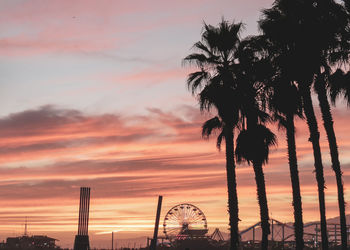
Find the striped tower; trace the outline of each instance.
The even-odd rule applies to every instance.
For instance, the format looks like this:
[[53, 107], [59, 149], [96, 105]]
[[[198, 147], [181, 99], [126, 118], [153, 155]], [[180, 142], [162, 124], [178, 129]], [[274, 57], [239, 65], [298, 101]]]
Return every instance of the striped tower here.
[[88, 232], [89, 210], [90, 202], [90, 188], [88, 187], [81, 187], [80, 190], [80, 201], [79, 212], [78, 229], [78, 233], [75, 238], [74, 246], [74, 250], [88, 250], [90, 249]]

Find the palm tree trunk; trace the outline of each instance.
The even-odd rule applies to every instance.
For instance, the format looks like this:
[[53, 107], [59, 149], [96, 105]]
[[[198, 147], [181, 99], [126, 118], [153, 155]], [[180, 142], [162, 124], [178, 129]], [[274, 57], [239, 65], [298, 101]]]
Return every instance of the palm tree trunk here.
[[293, 197], [294, 219], [295, 223], [294, 224], [294, 229], [296, 244], [296, 249], [301, 250], [304, 248], [304, 244], [303, 235], [304, 231], [303, 228], [302, 205], [300, 190], [300, 186], [298, 169], [297, 160], [296, 150], [295, 135], [295, 131], [294, 118], [293, 114], [287, 114], [286, 119], [287, 127], [286, 125], [287, 134], [288, 154], [288, 158], [290, 170], [290, 175], [292, 186]]
[[[264, 250], [268, 250], [268, 236], [270, 233], [270, 229], [269, 216], [267, 199], [264, 174], [262, 167], [262, 161], [253, 160], [253, 167], [255, 175], [255, 179], [257, 188], [257, 195], [259, 206], [260, 212], [260, 216], [262, 232], [261, 249]], [[247, 129], [255, 129], [258, 122], [258, 118], [254, 110], [247, 118]], [[251, 102], [254, 103], [254, 101]]]
[[328, 100], [324, 81], [320, 80], [315, 86], [317, 91], [319, 103], [321, 109], [323, 121], [324, 128], [325, 128], [328, 140], [331, 158], [333, 171], [335, 172], [337, 185], [338, 195], [338, 202], [340, 218], [341, 234], [341, 240], [342, 250], [347, 250], [347, 232], [346, 223], [345, 206], [343, 184], [342, 177], [342, 173], [339, 160], [339, 156], [337, 143], [333, 125], [333, 120], [330, 107]]
[[226, 171], [227, 175], [228, 195], [229, 220], [230, 232], [231, 236], [230, 241], [230, 250], [238, 250], [239, 241], [238, 220], [239, 222], [238, 213], [238, 207], [237, 188], [235, 168], [234, 155], [233, 132], [233, 127], [229, 128], [225, 128], [226, 158]]
[[311, 141], [313, 149], [314, 160], [316, 177], [318, 188], [319, 207], [320, 215], [321, 230], [322, 244], [322, 250], [328, 250], [328, 245], [327, 224], [326, 219], [325, 196], [324, 190], [325, 188], [325, 183], [323, 169], [322, 159], [320, 146], [319, 141], [319, 134], [317, 122], [313, 107], [312, 101], [311, 97], [310, 86], [305, 84], [301, 84], [302, 95], [304, 111], [306, 117], [309, 130], [310, 136], [309, 140]]
[[262, 164], [257, 162], [253, 161], [253, 166], [257, 188], [257, 193], [260, 210], [260, 214], [262, 233], [261, 249], [263, 250], [267, 250], [268, 248], [268, 236], [270, 233], [270, 225], [269, 221], [268, 208], [266, 192], [264, 174], [262, 168]]

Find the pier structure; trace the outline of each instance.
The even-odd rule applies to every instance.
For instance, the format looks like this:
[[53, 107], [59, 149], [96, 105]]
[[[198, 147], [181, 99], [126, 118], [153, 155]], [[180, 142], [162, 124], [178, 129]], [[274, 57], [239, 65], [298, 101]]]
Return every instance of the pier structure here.
[[90, 200], [90, 187], [81, 187], [80, 190], [80, 201], [79, 210], [78, 229], [78, 233], [75, 237], [74, 248], [74, 250], [90, 250], [89, 238], [88, 233], [89, 214]]
[[[294, 232], [294, 228], [293, 223], [284, 223], [279, 221], [275, 219], [269, 219], [271, 232], [269, 236], [269, 245], [283, 249], [293, 249], [295, 246]], [[321, 244], [321, 227], [319, 222], [304, 223], [304, 238], [305, 246], [312, 249], [317, 249]], [[242, 245], [246, 247], [258, 247], [260, 243], [262, 230], [261, 229], [261, 222], [258, 222], [253, 225], [239, 232], [242, 241]], [[340, 224], [332, 223], [328, 223], [327, 226], [328, 238], [330, 247], [337, 247], [341, 245]], [[349, 243], [350, 235], [350, 224], [347, 227], [347, 237]]]

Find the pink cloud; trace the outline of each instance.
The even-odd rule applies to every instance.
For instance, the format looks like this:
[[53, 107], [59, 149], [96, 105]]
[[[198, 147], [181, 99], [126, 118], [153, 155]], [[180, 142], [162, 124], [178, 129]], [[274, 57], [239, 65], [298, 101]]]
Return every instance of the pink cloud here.
[[[45, 231], [64, 236], [63, 230], [76, 230], [77, 201], [79, 186], [92, 186], [92, 198], [91, 228], [92, 232], [104, 232], [110, 227], [119, 227], [123, 230], [133, 230], [137, 225], [144, 224], [146, 228], [137, 229], [145, 234], [150, 233], [147, 227], [154, 223], [152, 219], [142, 221], [140, 217], [153, 218], [155, 198], [160, 194], [165, 196], [164, 211], [179, 202], [192, 202], [204, 209], [209, 221], [225, 231], [227, 227], [227, 217], [226, 208], [227, 202], [224, 152], [218, 152], [215, 147], [215, 137], [208, 141], [202, 140], [200, 136], [200, 126], [205, 119], [196, 108], [185, 106], [171, 112], [153, 108], [148, 109], [148, 115], [130, 117], [116, 114], [93, 115], [74, 110], [66, 110], [51, 106], [47, 106], [37, 109], [15, 113], [0, 119], [0, 158], [2, 162], [0, 170], [1, 201], [0, 231], [4, 232], [14, 224], [20, 224], [22, 216], [27, 213], [32, 219], [32, 229], [36, 232]], [[291, 193], [290, 180], [283, 132], [279, 132], [279, 148], [272, 151], [270, 162], [265, 168], [266, 181], [270, 210], [274, 217], [282, 221], [292, 221]], [[298, 122], [298, 152], [305, 221], [317, 220], [317, 192], [311, 154], [311, 146], [307, 140], [304, 122]], [[242, 165], [237, 168], [241, 228], [248, 226], [259, 219], [256, 198], [254, 176], [251, 166]], [[326, 184], [327, 217], [337, 216], [335, 177], [329, 165], [327, 142], [323, 141]], [[346, 126], [348, 117], [334, 112], [340, 147], [345, 152], [349, 151]], [[349, 180], [348, 162], [343, 164], [345, 189]], [[142, 212], [133, 217], [131, 211], [135, 210], [143, 203]], [[127, 216], [124, 221], [119, 220], [120, 216]], [[346, 201], [350, 197], [346, 191]], [[48, 211], [43, 214], [42, 207]]]

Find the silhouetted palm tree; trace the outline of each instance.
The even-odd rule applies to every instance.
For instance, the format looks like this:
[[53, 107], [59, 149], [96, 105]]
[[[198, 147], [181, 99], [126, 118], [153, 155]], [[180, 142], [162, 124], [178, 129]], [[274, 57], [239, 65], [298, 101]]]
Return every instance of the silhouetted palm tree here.
[[218, 138], [218, 147], [220, 147], [221, 140], [225, 138], [226, 148], [226, 165], [228, 192], [228, 199], [229, 221], [231, 237], [230, 249], [238, 249], [239, 241], [238, 220], [238, 203], [236, 185], [236, 180], [233, 139], [234, 139], [234, 128], [238, 122], [238, 113], [237, 100], [235, 100], [235, 90], [236, 82], [234, 77], [235, 53], [240, 43], [240, 32], [243, 27], [243, 23], [231, 24], [223, 19], [217, 28], [210, 25], [204, 24], [204, 30], [201, 41], [194, 44], [194, 48], [200, 52], [191, 54], [183, 60], [198, 67], [199, 71], [189, 74], [187, 82], [194, 95], [199, 90], [199, 101], [201, 110], [210, 110], [213, 108], [217, 110], [218, 116], [205, 122], [202, 129], [203, 136], [209, 136], [213, 129], [219, 129], [221, 132]]
[[342, 249], [347, 249], [347, 231], [346, 224], [345, 205], [343, 185], [342, 176], [341, 165], [340, 167], [338, 148], [335, 134], [333, 126], [333, 120], [331, 112], [331, 108], [328, 102], [324, 76], [322, 73], [317, 79], [315, 83], [315, 89], [317, 93], [322, 115], [324, 127], [325, 128], [328, 140], [331, 158], [332, 164], [332, 168], [335, 173], [338, 193], [338, 202], [340, 217], [341, 234], [342, 244]]
[[287, 132], [288, 155], [293, 194], [293, 201], [295, 225], [295, 231], [296, 245], [297, 249], [303, 249], [304, 245], [303, 236], [303, 229], [302, 208], [296, 151], [295, 138], [294, 116], [302, 117], [302, 110], [301, 97], [295, 83], [287, 79], [284, 66], [285, 55], [283, 48], [277, 47], [273, 44], [263, 35], [259, 36], [255, 36], [241, 43], [246, 47], [242, 50], [246, 53], [240, 57], [248, 58], [247, 61], [251, 68], [249, 75], [254, 75], [252, 81], [258, 83], [253, 86], [258, 87], [260, 83], [260, 89], [256, 92], [261, 94], [257, 97], [258, 101], [261, 105], [264, 111], [264, 103], [268, 102], [270, 112], [272, 111], [274, 119], [279, 122], [279, 128], [285, 128]]
[[267, 199], [266, 195], [265, 180], [262, 165], [268, 161], [269, 148], [276, 143], [276, 138], [274, 134], [267, 128], [263, 125], [255, 123], [250, 123], [247, 117], [247, 129], [243, 129], [238, 136], [236, 144], [237, 144], [235, 152], [238, 162], [245, 160], [249, 163], [251, 162], [253, 166], [257, 188], [257, 193], [260, 210], [261, 226], [262, 230], [262, 234], [261, 249], [268, 249], [268, 236], [270, 233], [270, 229], [268, 209]]
[[269, 104], [270, 110], [274, 111], [274, 118], [279, 124], [279, 128], [282, 128], [286, 130], [286, 135], [288, 150], [288, 157], [293, 198], [294, 218], [294, 231], [296, 243], [296, 249], [302, 250], [304, 247], [304, 242], [303, 238], [304, 230], [302, 211], [302, 204], [300, 190], [300, 186], [296, 150], [294, 117], [297, 116], [302, 117], [302, 107], [300, 94], [295, 83], [291, 82], [286, 79], [277, 78], [272, 85], [273, 92], [271, 95], [271, 99]]
[[337, 64], [348, 63], [349, 55], [349, 33], [350, 17], [343, 6], [333, 1], [328, 1], [319, 6], [321, 15], [318, 25], [321, 31], [319, 37], [320, 43], [325, 45], [321, 48], [323, 61], [320, 65], [320, 69], [315, 81], [314, 87], [317, 94], [322, 115], [323, 123], [327, 135], [332, 163], [332, 168], [335, 173], [338, 193], [338, 204], [340, 217], [341, 235], [342, 250], [347, 249], [347, 234], [346, 219], [344, 195], [343, 187], [342, 174], [339, 158], [338, 148], [334, 128], [330, 105], [327, 96], [327, 91], [328, 79], [332, 67]]
[[264, 41], [258, 36], [256, 37], [249, 37], [242, 42], [237, 52], [237, 56], [240, 60], [240, 70], [238, 75], [239, 83], [237, 87], [237, 92], [240, 93], [241, 100], [240, 104], [241, 118], [241, 131], [237, 138], [235, 153], [237, 157], [237, 162], [241, 162], [245, 159], [248, 163], [252, 163], [254, 171], [257, 188], [257, 196], [260, 210], [260, 214], [262, 233], [261, 249], [268, 249], [268, 236], [270, 233], [269, 217], [264, 175], [262, 165], [268, 161], [269, 150], [270, 146], [276, 144], [276, 137], [270, 130], [263, 125], [266, 121], [270, 119], [269, 115], [265, 113], [266, 105], [266, 91], [265, 80], [269, 78], [272, 73], [269, 63], [264, 56], [262, 48]]
[[334, 1], [330, 0], [325, 1], [319, 0], [310, 1], [302, 0], [298, 1], [276, 0], [271, 9], [264, 10], [264, 19], [260, 21], [260, 26], [264, 33], [277, 47], [281, 47], [286, 54], [285, 58], [282, 62], [284, 68], [288, 69], [287, 73], [288, 79], [297, 81], [302, 94], [303, 106], [310, 134], [310, 140], [312, 143], [315, 163], [316, 177], [318, 189], [322, 242], [322, 249], [328, 249], [328, 241], [325, 211], [325, 204], [324, 191], [325, 185], [322, 160], [319, 139], [319, 134], [317, 122], [313, 107], [311, 96], [311, 86], [314, 80], [314, 77], [320, 73], [320, 67], [324, 66], [325, 58], [325, 52], [329, 51], [330, 45], [334, 42], [333, 33], [329, 34], [322, 29], [327, 28], [333, 23], [326, 24], [324, 21], [328, 11], [327, 7], [335, 5]]

